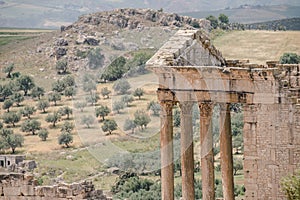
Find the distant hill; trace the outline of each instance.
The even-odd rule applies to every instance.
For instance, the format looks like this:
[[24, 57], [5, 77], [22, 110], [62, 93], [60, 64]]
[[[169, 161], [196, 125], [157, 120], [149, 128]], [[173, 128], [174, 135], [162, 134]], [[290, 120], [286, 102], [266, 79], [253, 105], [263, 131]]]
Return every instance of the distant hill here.
[[248, 24], [246, 25], [247, 29], [264, 30], [295, 30], [299, 31], [300, 29], [300, 18], [289, 18], [291, 19], [287, 19], [277, 20], [271, 21], [258, 23]]
[[[241, 20], [245, 23], [249, 23], [273, 20], [294, 17], [299, 17], [299, 8], [300, 4], [299, 0], [216, 0], [212, 1], [208, 0], [128, 0], [66, 0], [63, 1], [59, 0], [21, 0], [0, 0], [0, 27], [16, 27], [39, 28], [57, 28], [63, 25], [70, 24], [78, 19], [79, 16], [90, 13], [95, 12], [111, 10], [117, 8], [141, 8], [162, 9], [166, 12], [184, 13], [199, 18], [206, 17], [209, 13], [216, 14], [226, 11], [226, 14], [230, 14], [231, 21], [237, 21]], [[267, 5], [257, 9], [246, 9], [233, 9], [245, 4], [250, 5]], [[268, 7], [271, 5], [278, 5], [280, 4], [285, 4], [290, 6]], [[212, 10], [219, 10], [221, 11], [206, 12]], [[226, 8], [228, 10], [221, 10]]]
[[191, 16], [197, 18], [204, 18], [210, 15], [216, 16], [217, 17], [221, 13], [223, 13], [229, 17], [230, 22], [247, 23], [255, 23], [269, 21], [291, 18], [300, 17], [300, 6], [279, 5], [271, 6], [257, 6], [243, 5], [236, 8], [229, 8], [221, 10], [211, 11], [204, 11], [194, 12], [180, 13], [183, 15]]

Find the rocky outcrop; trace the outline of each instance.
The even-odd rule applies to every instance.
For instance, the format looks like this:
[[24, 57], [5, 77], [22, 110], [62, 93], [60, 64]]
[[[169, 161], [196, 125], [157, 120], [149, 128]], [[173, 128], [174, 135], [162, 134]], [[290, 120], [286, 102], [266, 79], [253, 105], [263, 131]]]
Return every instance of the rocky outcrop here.
[[103, 27], [108, 25], [112, 25], [116, 29], [124, 28], [131, 29], [136, 29], [142, 26], [167, 26], [180, 28], [181, 27], [198, 28], [200, 27], [205, 28], [209, 28], [210, 24], [207, 20], [199, 19], [191, 18], [193, 17], [182, 16], [172, 13], [165, 13], [160, 11], [149, 9], [115, 9], [117, 10], [95, 13], [81, 16], [77, 22], [67, 27], [64, 26], [60, 28], [63, 31], [71, 29], [80, 29], [82, 30], [89, 26], [99, 27]]
[[68, 41], [66, 39], [62, 38], [58, 38], [55, 42], [56, 45], [59, 46], [67, 46], [68, 45]]
[[83, 43], [85, 44], [85, 43], [92, 46], [96, 46], [100, 43], [99, 42], [97, 39], [90, 37], [87, 38], [86, 37]]
[[64, 200], [70, 199], [75, 200], [80, 200], [84, 199], [93, 200], [106, 200], [110, 199], [106, 197], [101, 190], [95, 190], [94, 186], [91, 182], [85, 181], [80, 183], [76, 183], [70, 184], [61, 183], [57, 185], [49, 186], [38, 186], [36, 181], [32, 175], [26, 175], [19, 173], [9, 173], [5, 174], [0, 174], [0, 200], [16, 200], [20, 199], [33, 200], [39, 199]]
[[62, 47], [57, 47], [59, 48], [55, 48], [55, 55], [57, 60], [61, 58], [62, 57], [67, 54], [67, 49]]

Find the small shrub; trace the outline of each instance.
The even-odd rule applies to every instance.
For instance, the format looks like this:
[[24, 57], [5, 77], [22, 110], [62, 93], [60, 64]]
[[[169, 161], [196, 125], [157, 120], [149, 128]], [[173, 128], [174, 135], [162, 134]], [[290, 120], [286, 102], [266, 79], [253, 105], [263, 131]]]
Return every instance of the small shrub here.
[[42, 141], [46, 141], [46, 140], [48, 137], [49, 133], [47, 129], [42, 129], [37, 133], [39, 137], [40, 137]]

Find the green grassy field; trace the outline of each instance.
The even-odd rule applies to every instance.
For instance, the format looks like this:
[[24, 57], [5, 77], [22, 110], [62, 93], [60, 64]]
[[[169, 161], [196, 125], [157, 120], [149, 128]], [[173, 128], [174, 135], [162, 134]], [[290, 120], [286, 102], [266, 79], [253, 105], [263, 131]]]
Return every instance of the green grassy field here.
[[36, 29], [20, 29], [0, 28], [0, 47], [11, 43], [15, 43], [24, 40], [32, 39], [44, 33], [50, 32], [54, 30]]

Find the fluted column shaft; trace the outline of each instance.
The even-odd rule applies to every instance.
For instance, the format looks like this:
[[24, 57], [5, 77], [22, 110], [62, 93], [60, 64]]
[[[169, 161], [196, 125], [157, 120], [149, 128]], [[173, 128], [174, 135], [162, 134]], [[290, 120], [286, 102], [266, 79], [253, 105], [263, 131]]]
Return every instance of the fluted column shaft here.
[[222, 180], [223, 194], [224, 200], [233, 200], [234, 198], [234, 188], [233, 167], [232, 146], [231, 121], [230, 110], [230, 104], [220, 104], [220, 146], [221, 166]]
[[180, 102], [181, 116], [181, 158], [182, 180], [182, 198], [185, 200], [194, 200], [195, 198], [194, 185], [194, 160], [193, 155], [194, 157], [193, 146], [193, 133], [192, 116], [192, 112], [193, 102], [182, 102], [181, 104]]
[[199, 104], [200, 114], [200, 131], [201, 153], [201, 164], [202, 184], [202, 188], [203, 200], [214, 200], [215, 198], [214, 185], [214, 164], [213, 143], [212, 124], [213, 104], [209, 102], [210, 103], [201, 103]]
[[171, 101], [167, 101], [165, 102], [160, 102], [161, 108], [162, 106], [161, 119], [161, 129], [160, 136], [161, 158], [161, 182], [162, 196], [162, 200], [173, 200], [174, 198], [174, 175], [173, 152], [173, 119], [172, 114], [173, 102]]

